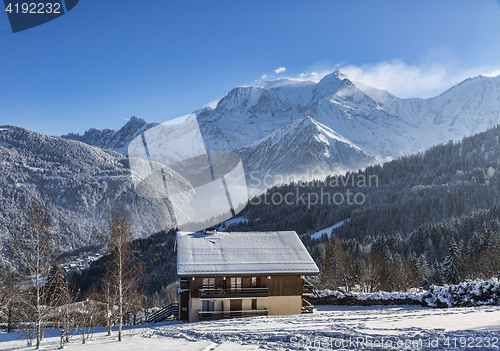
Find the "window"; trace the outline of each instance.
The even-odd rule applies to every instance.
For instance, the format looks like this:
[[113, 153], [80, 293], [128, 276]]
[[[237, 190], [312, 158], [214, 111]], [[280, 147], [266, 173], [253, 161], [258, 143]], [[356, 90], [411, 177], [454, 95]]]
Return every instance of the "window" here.
[[202, 303], [202, 311], [214, 311], [214, 301], [212, 300], [203, 300]]
[[251, 286], [254, 288], [258, 287], [257, 286], [257, 277], [252, 277], [251, 280]]
[[240, 277], [232, 277], [234, 278], [230, 278], [231, 288], [231, 290], [241, 290], [242, 286], [242, 278]]
[[203, 278], [203, 288], [215, 288], [215, 278]]

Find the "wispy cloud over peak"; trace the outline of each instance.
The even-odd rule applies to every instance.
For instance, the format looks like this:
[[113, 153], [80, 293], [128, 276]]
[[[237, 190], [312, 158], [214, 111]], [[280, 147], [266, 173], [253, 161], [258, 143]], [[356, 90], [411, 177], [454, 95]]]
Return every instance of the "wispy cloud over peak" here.
[[347, 75], [351, 81], [359, 81], [372, 87], [386, 90], [395, 95], [402, 98], [417, 97], [425, 98], [438, 95], [453, 86], [466, 79], [480, 75], [489, 76], [495, 76], [500, 74], [499, 66], [492, 66], [462, 67], [452, 60], [446, 63], [414, 65], [409, 65], [401, 61], [383, 62], [358, 66], [354, 65], [349, 65], [341, 68], [341, 71]]

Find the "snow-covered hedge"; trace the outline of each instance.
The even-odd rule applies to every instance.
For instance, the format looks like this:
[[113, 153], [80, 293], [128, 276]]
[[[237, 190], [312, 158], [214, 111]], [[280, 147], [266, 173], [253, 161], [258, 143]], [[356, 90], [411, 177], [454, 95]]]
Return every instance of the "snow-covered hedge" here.
[[310, 297], [306, 298], [313, 304], [326, 305], [348, 305], [352, 306], [385, 305], [416, 305], [421, 304], [422, 292], [409, 293], [397, 292], [358, 293], [352, 292], [343, 293], [339, 291], [323, 290], [315, 293], [314, 297]]
[[425, 292], [396, 292], [360, 293], [350, 292], [344, 293], [340, 291], [324, 290], [318, 291], [311, 297], [306, 297], [311, 303], [319, 305], [338, 305], [357, 306], [380, 305], [416, 305], [421, 304], [427, 307], [447, 308], [450, 307], [469, 307], [487, 305], [500, 305], [500, 282], [494, 278], [493, 280], [483, 281], [464, 282], [456, 285], [436, 286], [431, 286], [429, 290]]
[[487, 281], [477, 281], [461, 283], [457, 285], [445, 286], [432, 286], [422, 297], [422, 305], [430, 307], [446, 308], [447, 307], [466, 307], [488, 305], [500, 305], [500, 282], [497, 280], [491, 280]]

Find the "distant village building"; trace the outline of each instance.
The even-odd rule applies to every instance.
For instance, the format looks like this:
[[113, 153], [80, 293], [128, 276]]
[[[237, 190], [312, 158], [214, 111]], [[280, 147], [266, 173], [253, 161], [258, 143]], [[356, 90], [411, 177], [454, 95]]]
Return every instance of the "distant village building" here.
[[74, 261], [66, 263], [62, 265], [63, 270], [67, 273], [72, 272], [79, 272], [85, 269], [89, 268], [90, 264], [95, 261], [99, 259], [102, 255], [101, 254], [97, 254], [94, 256], [89, 256], [85, 259], [79, 258]]
[[179, 292], [179, 316], [181, 320], [192, 322], [203, 320], [268, 315], [288, 315], [312, 312], [312, 306], [302, 298], [305, 291], [311, 287], [303, 276], [319, 274], [318, 268], [296, 233], [292, 231], [281, 232], [216, 232], [198, 233], [178, 232], [176, 248], [177, 254], [177, 270], [180, 281]]

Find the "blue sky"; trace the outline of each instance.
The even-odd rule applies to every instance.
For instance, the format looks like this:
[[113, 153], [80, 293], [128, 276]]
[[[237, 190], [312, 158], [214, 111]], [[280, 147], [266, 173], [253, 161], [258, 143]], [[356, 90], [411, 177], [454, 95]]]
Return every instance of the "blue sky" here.
[[426, 97], [435, 95], [466, 78], [480, 74], [500, 75], [500, 3], [496, 1], [299, 1], [287, 0], [247, 1], [87, 0], [81, 0], [77, 7], [64, 16], [36, 28], [12, 35], [6, 14], [0, 16], [0, 124], [12, 124], [50, 135], [58, 135], [73, 132], [82, 133], [91, 127], [119, 129], [132, 114], [150, 121], [161, 122], [190, 113], [222, 97], [236, 86], [254, 84], [266, 77], [310, 77], [317, 79], [339, 67], [351, 78], [389, 91], [400, 97]]

